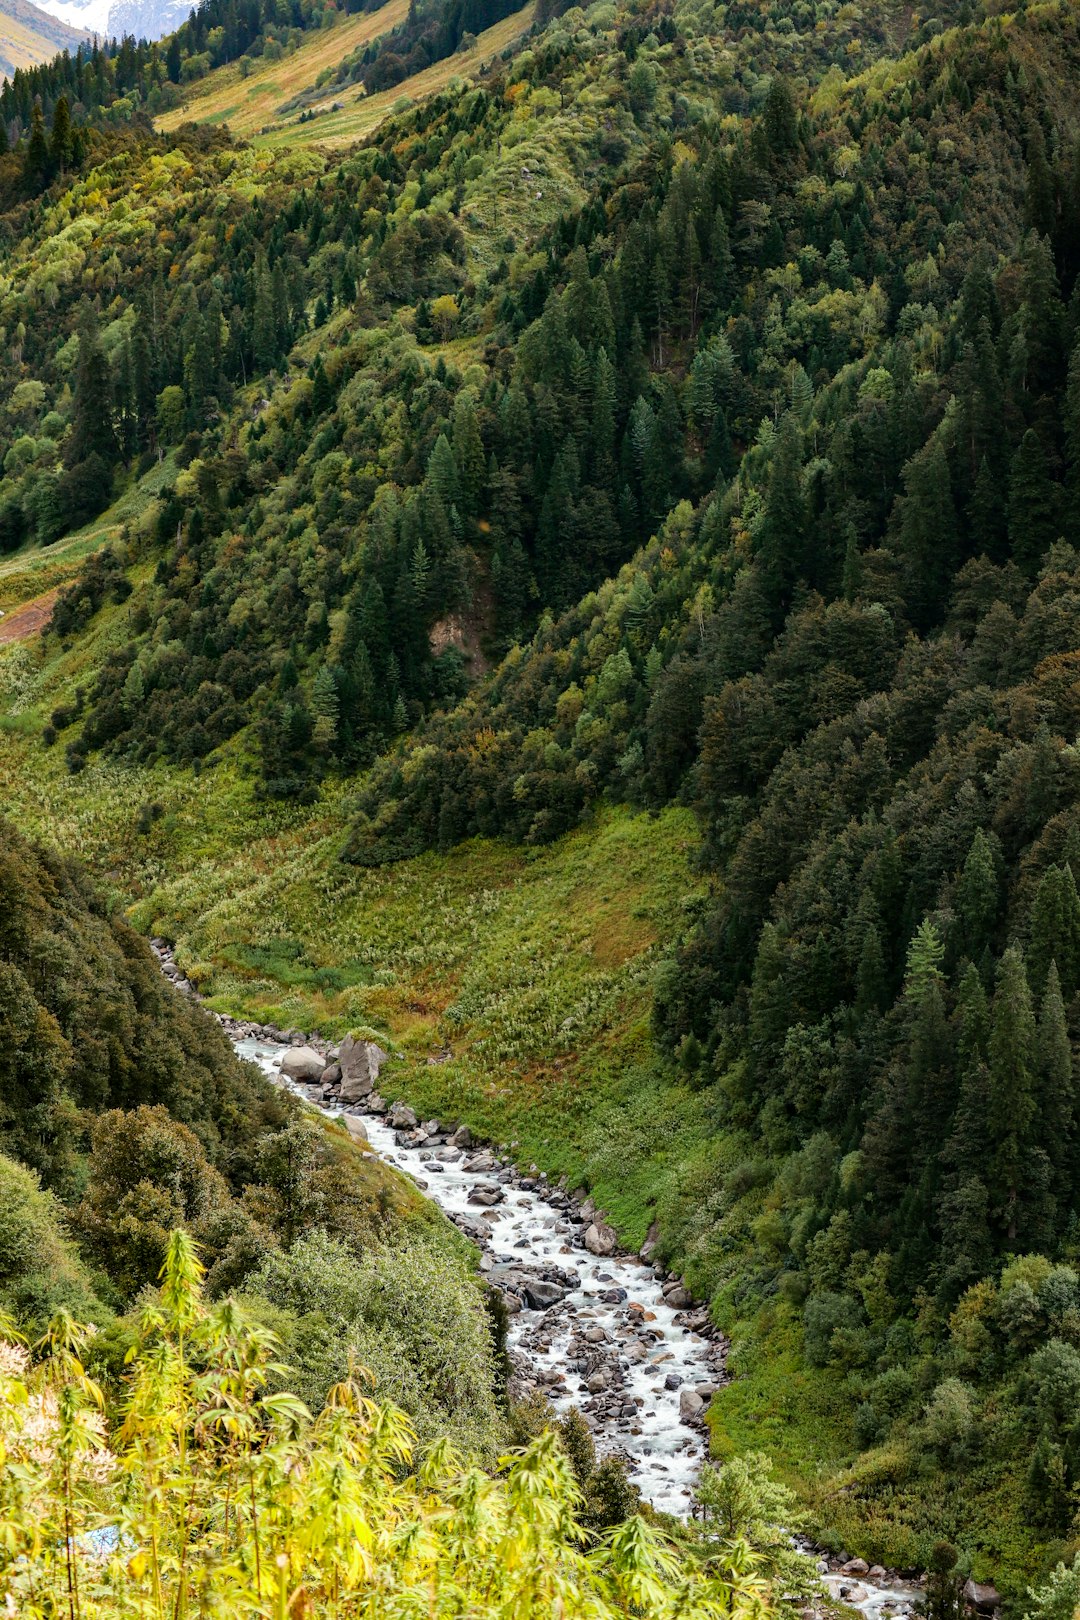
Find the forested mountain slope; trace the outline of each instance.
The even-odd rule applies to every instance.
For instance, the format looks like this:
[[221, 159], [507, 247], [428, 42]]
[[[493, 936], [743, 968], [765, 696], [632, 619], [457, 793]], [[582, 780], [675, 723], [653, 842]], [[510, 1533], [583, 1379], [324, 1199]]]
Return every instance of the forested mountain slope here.
[[[1080, 987], [1075, 693], [1080, 601], [1074, 497], [1080, 473], [1080, 165], [1073, 97], [1080, 47], [1076, 8], [1051, 2], [1000, 15], [962, 8], [908, 31], [905, 13], [712, 6], [596, 7], [549, 20], [484, 78], [402, 111], [348, 158], [252, 151], [204, 129], [155, 136], [123, 123], [121, 68], [142, 97], [152, 59], [111, 57], [76, 113], [77, 151], [59, 109], [7, 162], [0, 287], [10, 439], [0, 491], [0, 540], [9, 550], [49, 543], [124, 494], [134, 515], [59, 601], [48, 638], [19, 673], [11, 724], [24, 771], [132, 783], [201, 779], [204, 795], [293, 835], [304, 806], [345, 807], [336, 847], [386, 904], [399, 860], [415, 874], [477, 834], [536, 847], [603, 821], [605, 799], [652, 813], [693, 806], [704, 838], [680, 921], [664, 906], [665, 961], [647, 986], [632, 912], [618, 1012], [644, 1096], [668, 1110], [664, 1149], [651, 1142], [609, 1047], [576, 1169], [619, 1181], [604, 1125], [629, 1147], [627, 1225], [660, 1215], [660, 1245], [735, 1330], [747, 1379], [717, 1406], [743, 1440], [760, 1418], [827, 1468], [822, 1527], [892, 1563], [924, 1563], [939, 1535], [1014, 1585], [1071, 1543], [1080, 1470], [1075, 1047]], [[318, 909], [334, 892], [322, 842], [283, 935], [256, 965], [285, 984], [319, 973]], [[496, 1086], [464, 1066], [418, 1064], [415, 1095], [516, 1125], [511, 1031]], [[145, 891], [168, 886], [169, 819], [147, 799], [134, 826], [98, 841], [158, 840], [130, 861]], [[562, 1064], [617, 1004], [593, 983], [548, 1042]], [[220, 959], [252, 964], [216, 917], [196, 926], [198, 864], [174, 906]], [[492, 1016], [477, 983], [438, 1014], [447, 1043]], [[566, 1117], [529, 1071], [521, 1089], [544, 1124]], [[426, 998], [447, 955], [425, 936], [419, 988]], [[345, 67], [366, 85], [388, 69], [381, 51]], [[651, 1004], [657, 1051], [642, 1056], [639, 1013]], [[658, 1160], [654, 1212], [636, 1177]], [[615, 960], [617, 925], [589, 934]], [[426, 1004], [394, 1004], [405, 1033]]]

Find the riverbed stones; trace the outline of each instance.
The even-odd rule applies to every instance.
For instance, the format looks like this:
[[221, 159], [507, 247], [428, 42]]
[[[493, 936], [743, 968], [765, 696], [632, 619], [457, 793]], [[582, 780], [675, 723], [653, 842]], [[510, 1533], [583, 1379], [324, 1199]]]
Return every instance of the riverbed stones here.
[[287, 1049], [280, 1060], [280, 1070], [290, 1081], [311, 1082], [320, 1080], [326, 1064], [324, 1056], [307, 1044]]
[[418, 1124], [417, 1116], [411, 1107], [401, 1101], [397, 1101], [390, 1107], [387, 1117], [389, 1125], [396, 1130], [415, 1130]]

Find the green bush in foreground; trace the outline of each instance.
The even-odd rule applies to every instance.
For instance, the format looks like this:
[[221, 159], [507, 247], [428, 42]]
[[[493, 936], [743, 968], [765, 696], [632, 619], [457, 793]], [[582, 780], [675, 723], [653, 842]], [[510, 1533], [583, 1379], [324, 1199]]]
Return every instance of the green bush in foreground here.
[[0, 1349], [0, 1604], [18, 1616], [121, 1617], [335, 1617], [564, 1617], [597, 1620], [624, 1614], [692, 1620], [763, 1617], [770, 1608], [769, 1587], [747, 1542], [736, 1539], [717, 1547], [706, 1570], [683, 1568], [672, 1549], [638, 1517], [627, 1520], [588, 1552], [576, 1516], [580, 1498], [571, 1463], [550, 1432], [504, 1462], [498, 1478], [463, 1463], [445, 1439], [416, 1456], [412, 1425], [401, 1410], [369, 1399], [355, 1375], [335, 1387], [316, 1421], [294, 1394], [266, 1392], [276, 1373], [273, 1338], [248, 1322], [233, 1301], [204, 1305], [199, 1262], [185, 1232], [171, 1234], [159, 1297], [144, 1310], [120, 1414], [106, 1419], [104, 1397], [80, 1359], [87, 1332], [65, 1313], [55, 1317], [34, 1364], [7, 1323]]

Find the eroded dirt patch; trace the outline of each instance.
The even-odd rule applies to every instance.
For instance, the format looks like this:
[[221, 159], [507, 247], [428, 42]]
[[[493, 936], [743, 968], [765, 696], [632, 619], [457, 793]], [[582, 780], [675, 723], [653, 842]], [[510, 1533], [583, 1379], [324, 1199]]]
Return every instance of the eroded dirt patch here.
[[0, 616], [0, 645], [28, 637], [41, 631], [48, 624], [60, 587], [55, 587], [29, 602]]

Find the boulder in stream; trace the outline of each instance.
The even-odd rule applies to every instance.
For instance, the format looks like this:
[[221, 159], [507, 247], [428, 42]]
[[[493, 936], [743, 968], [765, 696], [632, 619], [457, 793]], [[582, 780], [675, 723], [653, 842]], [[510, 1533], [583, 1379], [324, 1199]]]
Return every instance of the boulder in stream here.
[[302, 1045], [286, 1050], [280, 1062], [280, 1070], [285, 1077], [292, 1081], [308, 1081], [312, 1082], [320, 1080], [326, 1065], [324, 1057], [311, 1046]]
[[491, 1207], [505, 1200], [505, 1194], [501, 1187], [479, 1186], [472, 1189], [467, 1197], [470, 1204]]
[[416, 1113], [401, 1100], [393, 1104], [389, 1110], [387, 1117], [389, 1125], [396, 1130], [415, 1130], [418, 1123]]
[[679, 1405], [680, 1422], [694, 1424], [700, 1421], [705, 1404], [704, 1400], [695, 1390], [683, 1387], [680, 1392]]
[[585, 1248], [591, 1253], [600, 1257], [612, 1256], [616, 1251], [618, 1246], [617, 1235], [612, 1228], [601, 1222], [594, 1222], [587, 1228], [584, 1239]]
[[377, 1083], [380, 1069], [387, 1060], [387, 1054], [373, 1042], [357, 1040], [349, 1034], [341, 1044], [338, 1061], [341, 1073], [341, 1096], [343, 1101], [359, 1101], [371, 1095]]
[[526, 1303], [531, 1310], [544, 1311], [563, 1300], [566, 1291], [550, 1281], [538, 1280], [530, 1281], [525, 1285], [524, 1294]]

